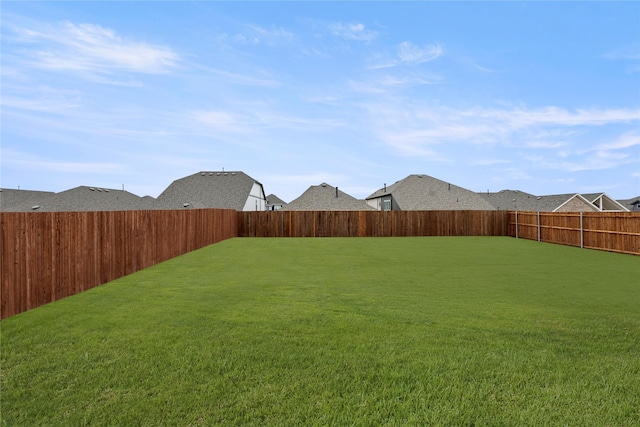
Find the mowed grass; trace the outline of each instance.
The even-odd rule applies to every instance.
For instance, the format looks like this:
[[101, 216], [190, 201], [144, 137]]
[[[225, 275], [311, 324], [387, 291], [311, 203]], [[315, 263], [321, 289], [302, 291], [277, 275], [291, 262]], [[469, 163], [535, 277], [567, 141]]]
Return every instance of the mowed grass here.
[[514, 425], [631, 426], [640, 424], [640, 258], [510, 238], [402, 238], [232, 239], [191, 253], [64, 300], [2, 320], [1, 412], [3, 425], [146, 425], [150, 426], [217, 425]]

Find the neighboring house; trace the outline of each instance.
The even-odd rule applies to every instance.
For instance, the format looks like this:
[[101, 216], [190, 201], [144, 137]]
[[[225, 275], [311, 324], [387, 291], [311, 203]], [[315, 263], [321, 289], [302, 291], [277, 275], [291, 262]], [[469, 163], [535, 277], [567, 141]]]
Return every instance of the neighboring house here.
[[497, 209], [502, 210], [513, 210], [541, 212], [594, 212], [617, 211], [629, 211], [626, 207], [604, 193], [578, 194], [564, 194], [541, 196], [535, 196], [528, 193], [516, 190], [503, 190], [496, 193], [477, 193], [490, 203]]
[[273, 194], [271, 194], [266, 197], [267, 204], [266, 206], [267, 210], [276, 211], [274, 210], [279, 210], [286, 206], [288, 204]]
[[360, 200], [353, 197], [326, 183], [323, 183], [317, 186], [311, 186], [300, 196], [282, 208], [282, 210], [301, 211], [354, 211], [373, 210], [364, 200]]
[[493, 210], [497, 209], [476, 193], [424, 174], [413, 174], [387, 187], [386, 185], [366, 198], [368, 205], [378, 210]]
[[618, 202], [630, 211], [636, 212], [640, 212], [640, 196], [634, 198], [623, 200], [618, 200]]
[[203, 171], [174, 181], [156, 199], [158, 209], [209, 208], [234, 209], [238, 211], [264, 211], [266, 207], [266, 198], [262, 184], [244, 173], [239, 171]]
[[41, 206], [45, 205], [48, 199], [55, 195], [55, 192], [33, 191], [27, 190], [5, 189], [0, 189], [0, 211], [7, 212], [18, 212], [37, 211]]

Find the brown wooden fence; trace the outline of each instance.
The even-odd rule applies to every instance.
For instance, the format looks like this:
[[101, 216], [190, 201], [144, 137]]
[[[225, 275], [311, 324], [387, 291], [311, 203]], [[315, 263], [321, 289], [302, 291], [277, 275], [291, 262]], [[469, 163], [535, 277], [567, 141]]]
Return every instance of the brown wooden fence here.
[[517, 212], [511, 211], [509, 215], [509, 235], [515, 237], [586, 248], [631, 254], [640, 255], [640, 213], [636, 212], [568, 213], [532, 212]]
[[238, 237], [376, 237], [399, 236], [506, 236], [508, 232], [508, 211], [486, 211], [457, 211], [286, 211], [242, 212], [238, 213]]
[[492, 211], [314, 211], [239, 212], [233, 210], [201, 209], [202, 210], [157, 211], [53, 212], [0, 213], [0, 318], [4, 318], [83, 291], [182, 254], [231, 237], [366, 237], [407, 236], [509, 236], [582, 247], [640, 255], [640, 213], [551, 213]]
[[0, 213], [0, 317], [4, 318], [83, 291], [182, 254], [237, 235], [237, 214], [236, 210], [200, 209], [202, 210], [161, 211], [46, 212], [36, 213], [30, 212]]

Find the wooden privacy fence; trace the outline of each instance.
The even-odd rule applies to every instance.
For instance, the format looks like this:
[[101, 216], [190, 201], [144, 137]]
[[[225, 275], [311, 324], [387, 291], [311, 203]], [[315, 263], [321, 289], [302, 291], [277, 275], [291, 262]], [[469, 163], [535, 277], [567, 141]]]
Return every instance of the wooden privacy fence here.
[[205, 209], [194, 210], [115, 211], [83, 212], [0, 213], [0, 301], [1, 319], [83, 291], [182, 254], [237, 235], [237, 212], [233, 210]]
[[399, 236], [506, 236], [508, 232], [508, 211], [489, 211], [460, 210], [456, 211], [288, 211], [238, 212], [238, 237], [376, 237]]
[[591, 212], [587, 213], [573, 212], [568, 213], [530, 212], [510, 211], [509, 216], [509, 235], [518, 238], [532, 239], [540, 241], [629, 254], [640, 255], [640, 212]]
[[640, 213], [566, 213], [495, 211], [292, 211], [242, 212], [217, 209], [167, 211], [33, 212], [0, 213], [0, 318], [4, 318], [83, 291], [182, 254], [231, 237], [375, 237], [398, 236], [509, 236], [582, 247], [640, 255]]

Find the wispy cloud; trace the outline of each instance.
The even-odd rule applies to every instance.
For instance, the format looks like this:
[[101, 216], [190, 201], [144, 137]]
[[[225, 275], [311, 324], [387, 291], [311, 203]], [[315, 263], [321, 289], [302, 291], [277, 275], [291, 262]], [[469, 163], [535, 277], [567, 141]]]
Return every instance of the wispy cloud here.
[[397, 67], [403, 65], [407, 66], [416, 65], [435, 60], [444, 54], [444, 48], [439, 44], [435, 44], [422, 46], [418, 46], [408, 41], [403, 41], [395, 47], [395, 52], [392, 54], [380, 54], [371, 59], [371, 64], [368, 69], [374, 70]]
[[269, 129], [276, 129], [308, 132], [312, 130], [319, 132], [342, 127], [346, 124], [340, 119], [297, 116], [272, 109], [262, 109], [256, 106], [249, 106], [245, 105], [242, 113], [218, 110], [208, 110], [194, 111], [187, 114], [194, 121], [220, 132], [236, 134], [243, 134], [260, 132]]
[[72, 162], [49, 159], [42, 158], [31, 154], [13, 150], [3, 150], [3, 156], [2, 160], [4, 165], [23, 167], [32, 170], [73, 173], [99, 173], [110, 174], [122, 171], [122, 165], [110, 162]]
[[254, 75], [249, 75], [236, 72], [232, 72], [214, 68], [206, 67], [200, 67], [204, 72], [213, 74], [218, 77], [223, 79], [228, 82], [234, 84], [249, 86], [276, 87], [282, 85], [277, 79], [267, 76], [262, 77]]
[[618, 137], [619, 138], [613, 141], [604, 143], [597, 146], [595, 150], [613, 150], [629, 148], [635, 146], [640, 146], [640, 133], [636, 132], [628, 132]]
[[404, 41], [398, 45], [398, 58], [403, 63], [418, 64], [434, 60], [443, 54], [443, 48], [439, 45], [428, 45], [423, 47], [417, 46], [408, 41]]
[[77, 24], [67, 21], [55, 24], [35, 24], [31, 27], [15, 27], [13, 30], [19, 41], [37, 46], [26, 59], [27, 65], [50, 70], [81, 73], [106, 74], [118, 71], [149, 74], [165, 73], [175, 67], [180, 59], [178, 54], [167, 46], [152, 44], [142, 41], [129, 40], [117, 34], [114, 30], [97, 25], [86, 23]]
[[[416, 155], [433, 156], [433, 145], [453, 143], [516, 146], [532, 149], [544, 149], [561, 148], [570, 143], [577, 143], [576, 139], [590, 127], [640, 122], [640, 110], [629, 109], [579, 110], [572, 111], [555, 107], [536, 109], [521, 108], [501, 109], [476, 108], [460, 110], [446, 107], [429, 107], [405, 103], [401, 105], [383, 104], [378, 103], [365, 105], [374, 127], [375, 134], [384, 142], [406, 155]], [[629, 133], [622, 136], [617, 140], [605, 144], [600, 150], [618, 147], [625, 148], [638, 144], [638, 137], [636, 133]]]
[[365, 25], [361, 23], [347, 23], [337, 22], [329, 25], [329, 29], [333, 35], [344, 39], [370, 42], [377, 37], [377, 32], [367, 29]]

